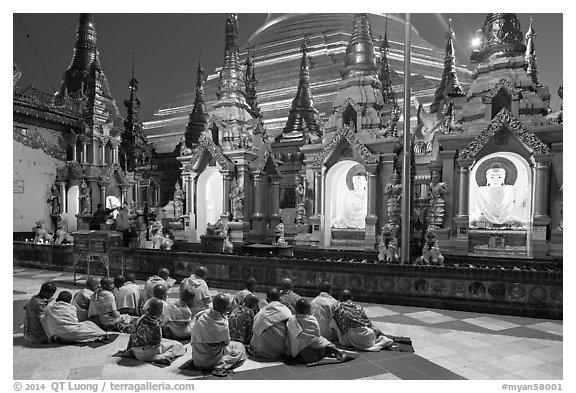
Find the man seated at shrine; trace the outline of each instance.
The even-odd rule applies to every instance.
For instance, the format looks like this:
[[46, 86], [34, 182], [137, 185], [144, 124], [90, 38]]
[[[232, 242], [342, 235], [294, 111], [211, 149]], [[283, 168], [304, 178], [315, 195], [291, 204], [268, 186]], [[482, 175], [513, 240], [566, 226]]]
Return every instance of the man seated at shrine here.
[[247, 357], [243, 343], [231, 341], [230, 338], [227, 314], [230, 307], [230, 299], [226, 294], [218, 293], [213, 300], [213, 308], [202, 311], [194, 317], [194, 324], [191, 335], [192, 359], [196, 367], [206, 369], [212, 369], [214, 375], [223, 376], [227, 374], [230, 370], [241, 365]]
[[122, 332], [128, 331], [134, 318], [126, 314], [120, 314], [117, 309], [114, 295], [112, 291], [114, 287], [112, 278], [108, 277], [105, 277], [100, 280], [100, 288], [94, 292], [90, 299], [88, 311], [88, 315], [91, 321], [92, 321], [105, 330], [110, 330]]
[[56, 285], [50, 282], [42, 284], [42, 285], [38, 294], [33, 296], [24, 308], [25, 310], [25, 318], [23, 330], [24, 337], [26, 341], [34, 343], [41, 343], [49, 341], [41, 322], [41, 317], [55, 293], [57, 289]]
[[99, 287], [99, 281], [94, 277], [88, 277], [86, 280], [85, 287], [76, 293], [74, 296], [71, 304], [76, 307], [78, 319], [80, 322], [88, 320], [88, 310], [91, 296]]
[[103, 203], [99, 203], [96, 210], [93, 214], [93, 216], [90, 222], [89, 230], [101, 230], [101, 224], [105, 224], [107, 219], [112, 212], [112, 210], [104, 207]]
[[276, 288], [271, 288], [267, 293], [267, 298], [268, 304], [257, 313], [254, 319], [253, 334], [250, 343], [251, 353], [259, 357], [271, 359], [277, 359], [282, 357], [287, 353], [286, 340], [287, 332], [286, 323], [288, 319], [292, 314], [289, 308], [280, 302], [280, 291]]
[[288, 340], [288, 354], [301, 363], [308, 363], [315, 362], [325, 357], [331, 357], [343, 361], [357, 357], [357, 353], [350, 353], [337, 349], [335, 345], [320, 335], [320, 329], [317, 320], [311, 313], [310, 303], [305, 299], [301, 299], [296, 302], [295, 309], [295, 314], [290, 317], [287, 322]]
[[175, 282], [170, 276], [170, 271], [166, 268], [160, 268], [157, 274], [148, 278], [144, 286], [142, 293], [142, 300], [144, 303], [148, 300], [153, 297], [153, 289], [156, 285], [160, 284], [165, 285], [168, 290]]
[[121, 275], [118, 275], [113, 278], [114, 283], [114, 287], [113, 292], [116, 298], [118, 296], [119, 290], [124, 284], [126, 282], [126, 278], [125, 277]]
[[364, 309], [360, 306], [352, 302], [352, 293], [348, 290], [342, 290], [340, 297], [340, 302], [334, 312], [334, 325], [336, 329], [339, 341], [341, 345], [351, 346], [358, 349], [368, 351], [378, 351], [393, 344], [393, 340], [385, 336], [377, 329], [373, 327], [372, 323], [367, 316]]
[[284, 278], [281, 282], [282, 291], [280, 293], [280, 302], [288, 307], [294, 315], [294, 307], [296, 303], [301, 297], [293, 291], [293, 284], [290, 278]]
[[319, 295], [311, 301], [311, 312], [318, 322], [321, 336], [332, 342], [337, 337], [336, 333], [332, 327], [333, 314], [338, 302], [335, 298], [331, 296], [331, 284], [328, 282], [322, 282], [319, 287], [320, 291], [321, 291]]
[[150, 299], [143, 305], [142, 310], [143, 313], [147, 311], [153, 299], [157, 299], [161, 301], [163, 305], [163, 310], [159, 318], [163, 327], [167, 319], [167, 311], [168, 307], [167, 296], [167, 289], [165, 285], [161, 284], [157, 284], [153, 289], [153, 298]]
[[199, 266], [191, 276], [181, 281], [180, 292], [181, 293], [186, 289], [191, 290], [195, 296], [192, 305], [190, 306], [193, 317], [200, 312], [209, 308], [212, 301], [207, 284], [205, 280], [208, 272], [204, 266]]
[[142, 296], [141, 289], [136, 282], [135, 274], [130, 272], [126, 274], [126, 281], [119, 289], [116, 298], [117, 309], [122, 314], [127, 314], [135, 316], [140, 315], [142, 305]]
[[94, 323], [90, 321], [79, 322], [77, 315], [76, 307], [71, 304], [72, 294], [68, 291], [61, 291], [55, 302], [50, 303], [45, 310], [41, 320], [46, 335], [51, 342], [72, 343], [83, 343], [104, 340], [108, 339], [108, 334]]
[[164, 331], [166, 337], [181, 340], [189, 339], [191, 334], [192, 322], [192, 313], [190, 307], [193, 303], [195, 295], [193, 291], [189, 289], [184, 289], [180, 295], [180, 299], [172, 299], [176, 301], [169, 301], [165, 314], [166, 314], [166, 321]]
[[233, 309], [237, 307], [241, 304], [242, 304], [247, 295], [252, 294], [255, 292], [256, 284], [257, 286], [257, 280], [253, 277], [251, 277], [245, 281], [245, 289], [242, 290], [237, 293], [236, 294], [233, 299], [232, 306]]
[[162, 332], [161, 323], [159, 318], [163, 310], [163, 304], [161, 300], [154, 298], [150, 300], [148, 311], [136, 321], [134, 328], [131, 333], [127, 348], [127, 350], [120, 353], [121, 356], [134, 357], [142, 361], [151, 362], [159, 364], [170, 365], [176, 358], [185, 354], [186, 350], [183, 344], [177, 341], [162, 338]]
[[228, 317], [230, 336], [233, 341], [237, 341], [249, 346], [251, 340], [255, 314], [259, 312], [258, 307], [259, 299], [250, 292], [243, 300], [240, 305], [233, 309]]

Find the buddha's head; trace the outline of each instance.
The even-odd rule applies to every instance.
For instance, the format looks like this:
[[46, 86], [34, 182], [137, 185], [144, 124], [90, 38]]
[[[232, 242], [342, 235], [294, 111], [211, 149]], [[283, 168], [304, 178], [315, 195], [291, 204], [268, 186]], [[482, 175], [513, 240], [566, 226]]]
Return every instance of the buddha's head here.
[[360, 172], [355, 174], [352, 178], [353, 188], [356, 191], [365, 190], [367, 185], [367, 178], [365, 173]]
[[490, 168], [486, 172], [487, 186], [493, 187], [494, 186], [500, 186], [504, 185], [506, 174], [506, 170], [502, 167], [500, 163], [494, 162], [496, 163], [491, 164]]

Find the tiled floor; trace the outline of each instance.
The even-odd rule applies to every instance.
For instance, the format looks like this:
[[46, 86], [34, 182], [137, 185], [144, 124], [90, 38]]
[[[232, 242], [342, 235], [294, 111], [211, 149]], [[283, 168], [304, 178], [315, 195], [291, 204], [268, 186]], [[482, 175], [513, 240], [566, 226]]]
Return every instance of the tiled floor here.
[[[368, 315], [379, 329], [391, 335], [411, 337], [416, 353], [383, 351], [376, 353], [360, 353], [359, 358], [349, 363], [311, 367], [287, 365], [279, 362], [259, 362], [249, 359], [226, 379], [271, 380], [275, 379], [296, 380], [347, 380], [351, 379], [386, 380], [400, 379], [420, 380], [475, 379], [528, 380], [545, 379], [558, 380], [563, 378], [563, 321], [481, 314], [467, 312], [388, 305], [363, 304]], [[30, 269], [13, 268], [13, 379], [147, 379], [176, 380], [180, 379], [213, 378], [194, 371], [179, 368], [190, 359], [190, 345], [186, 345], [187, 353], [168, 367], [162, 368], [135, 360], [112, 357], [117, 351], [126, 347], [128, 336], [122, 333], [111, 343], [101, 346], [71, 346], [49, 345], [38, 347], [25, 346], [22, 336], [23, 307], [31, 296], [37, 292], [42, 282], [52, 280], [60, 289], [77, 290], [72, 284], [72, 274]], [[171, 296], [177, 295], [172, 288]]]

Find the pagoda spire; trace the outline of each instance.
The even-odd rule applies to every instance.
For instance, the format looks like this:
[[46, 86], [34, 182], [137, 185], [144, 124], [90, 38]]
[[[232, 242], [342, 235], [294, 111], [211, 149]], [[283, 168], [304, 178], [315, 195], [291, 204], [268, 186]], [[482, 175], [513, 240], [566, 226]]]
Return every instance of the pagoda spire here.
[[194, 104], [192, 111], [189, 116], [189, 121], [186, 128], [185, 137], [186, 145], [188, 148], [192, 148], [198, 144], [200, 136], [205, 129], [209, 117], [205, 102], [203, 82], [203, 77], [204, 71], [201, 65], [201, 61], [199, 59], [197, 70], [197, 75], [196, 92]]
[[444, 63], [444, 68], [442, 78], [438, 87], [434, 94], [434, 101], [429, 108], [431, 113], [438, 111], [444, 103], [446, 99], [465, 96], [465, 93], [458, 80], [456, 69], [456, 61], [453, 41], [455, 36], [451, 26], [451, 18], [448, 21], [448, 31], [446, 35], [446, 45]]
[[223, 103], [233, 101], [235, 106], [240, 106], [249, 111], [246, 101], [246, 88], [241, 67], [239, 58], [238, 35], [238, 23], [236, 14], [229, 14], [226, 16], [225, 35], [225, 56], [223, 66], [220, 75], [219, 85], [217, 94], [218, 100], [214, 108], [216, 108]]
[[246, 99], [247, 103], [250, 108], [250, 114], [255, 118], [259, 118], [261, 115], [261, 111], [258, 104], [256, 86], [258, 82], [256, 78], [254, 69], [253, 52], [251, 52], [249, 48], [246, 60], [246, 74], [245, 78], [246, 84]]
[[515, 14], [509, 13], [490, 13], [487, 16], [482, 28], [477, 35], [480, 40], [480, 44], [478, 48], [473, 50], [470, 60], [474, 63], [475, 62], [481, 63], [492, 60], [499, 57], [514, 57], [524, 55], [526, 49], [522, 41], [523, 36], [520, 26], [520, 22]]
[[530, 24], [527, 32], [526, 33], [526, 39], [525, 43], [526, 49], [525, 56], [526, 66], [526, 70], [527, 74], [531, 77], [532, 81], [538, 86], [540, 86], [540, 82], [538, 76], [537, 63], [537, 59], [535, 50], [534, 39], [537, 35], [533, 27], [532, 20], [532, 16], [530, 19]]
[[381, 39], [380, 53], [379, 68], [378, 76], [382, 84], [382, 92], [384, 103], [387, 104], [389, 103], [396, 104], [396, 96], [392, 86], [392, 76], [394, 72], [390, 67], [389, 58], [389, 50], [390, 46], [387, 37], [387, 17], [386, 22], [385, 28], [384, 35]]
[[313, 98], [310, 89], [310, 83], [309, 79], [310, 73], [308, 59], [308, 50], [306, 37], [303, 37], [301, 48], [302, 53], [298, 86], [296, 96], [292, 102], [292, 106], [288, 116], [287, 122], [281, 135], [281, 140], [290, 139], [301, 138], [305, 131], [314, 135], [319, 136], [321, 132], [319, 122], [319, 113], [314, 107]]
[[371, 31], [369, 19], [367, 14], [356, 14], [350, 40], [346, 52], [344, 63], [344, 67], [341, 72], [343, 79], [352, 76], [363, 76], [375, 74], [377, 70], [375, 60], [373, 38]]
[[132, 76], [129, 83], [130, 96], [129, 99], [124, 101], [124, 105], [126, 106], [127, 110], [127, 117], [125, 123], [130, 124], [130, 129], [134, 129], [135, 124], [139, 123], [139, 116], [140, 100], [136, 97], [136, 93], [139, 87], [139, 82], [135, 77], [134, 60], [136, 54], [132, 53]]

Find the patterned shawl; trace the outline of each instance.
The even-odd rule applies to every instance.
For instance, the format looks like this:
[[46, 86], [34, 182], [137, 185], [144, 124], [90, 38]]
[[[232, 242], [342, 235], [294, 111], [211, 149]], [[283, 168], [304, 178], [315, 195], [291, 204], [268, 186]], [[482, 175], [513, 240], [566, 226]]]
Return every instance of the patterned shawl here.
[[346, 334], [351, 329], [364, 326], [371, 327], [372, 325], [364, 310], [361, 306], [355, 304], [350, 300], [339, 303], [334, 312], [334, 318], [342, 334]]

